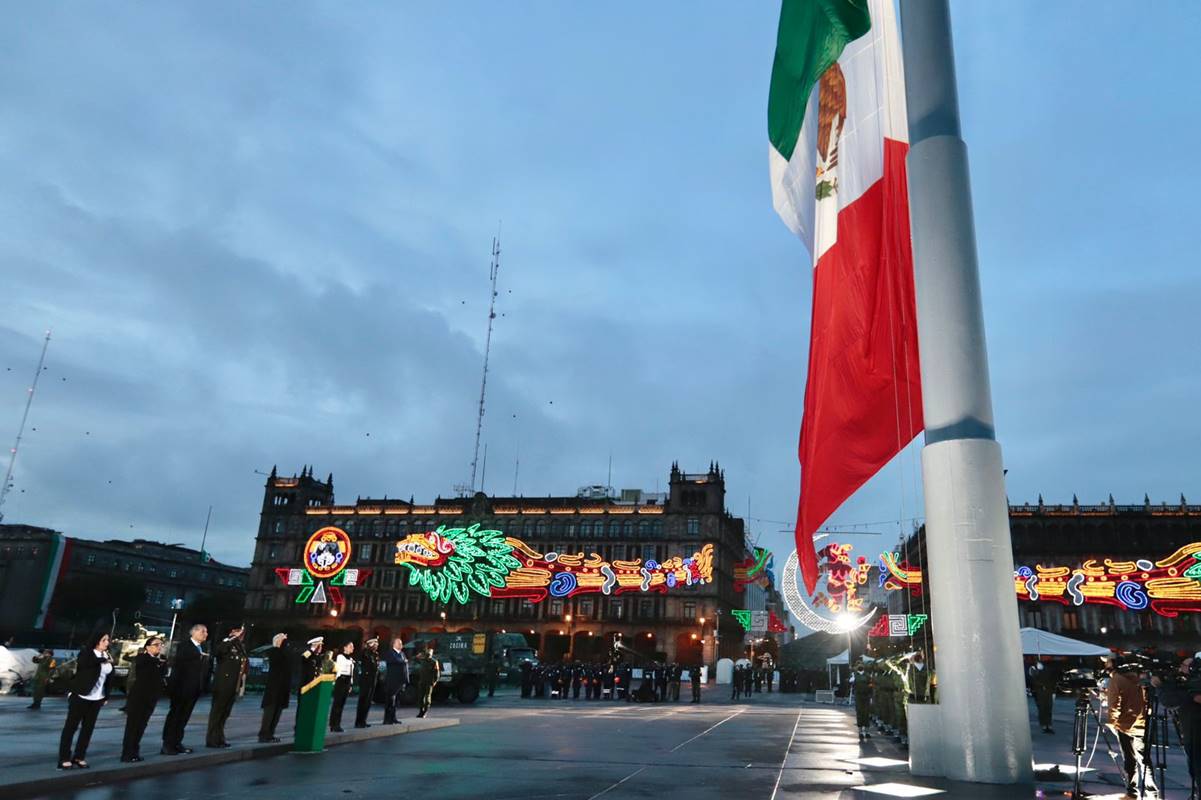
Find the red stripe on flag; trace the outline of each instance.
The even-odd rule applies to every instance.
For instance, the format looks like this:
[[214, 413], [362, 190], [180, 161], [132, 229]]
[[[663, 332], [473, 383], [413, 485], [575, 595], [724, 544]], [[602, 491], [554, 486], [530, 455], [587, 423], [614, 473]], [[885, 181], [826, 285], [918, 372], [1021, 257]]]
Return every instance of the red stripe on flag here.
[[796, 534], [798, 556], [806, 590], [812, 595], [819, 575], [812, 535], [840, 506], [923, 429], [914, 284], [905, 163], [908, 144], [885, 139], [884, 177], [838, 214], [838, 240], [819, 260], [815, 270], [810, 350], [799, 450], [801, 485]]

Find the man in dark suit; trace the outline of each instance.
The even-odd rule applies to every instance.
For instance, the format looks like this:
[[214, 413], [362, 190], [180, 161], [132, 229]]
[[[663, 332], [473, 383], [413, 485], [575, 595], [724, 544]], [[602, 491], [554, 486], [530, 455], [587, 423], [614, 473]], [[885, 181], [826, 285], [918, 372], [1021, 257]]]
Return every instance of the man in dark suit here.
[[258, 737], [259, 742], [266, 743], [281, 741], [274, 735], [283, 709], [289, 706], [292, 676], [292, 666], [287, 645], [287, 634], [279, 633], [272, 638], [272, 647], [266, 655], [268, 667], [267, 677], [261, 705], [263, 710], [262, 721]]
[[399, 695], [403, 692], [409, 681], [409, 667], [407, 658], [403, 651], [403, 640], [398, 637], [393, 640], [392, 645], [383, 655], [383, 659], [386, 665], [385, 682], [385, 707], [384, 724], [400, 724], [396, 717], [396, 707], [400, 699]]
[[248, 656], [243, 642], [244, 628], [240, 623], [233, 626], [224, 640], [213, 649], [217, 662], [216, 671], [212, 688], [212, 699], [205, 745], [210, 748], [227, 748], [231, 746], [225, 738], [224, 728], [238, 695], [239, 687], [248, 668]]
[[172, 665], [169, 686], [170, 708], [164, 724], [162, 754], [174, 755], [193, 752], [182, 743], [184, 731], [192, 713], [194, 706], [202, 691], [209, 664], [209, 658], [202, 648], [208, 634], [205, 624], [192, 625], [188, 639], [178, 645]]
[[379, 666], [379, 638], [373, 637], [365, 641], [364, 650], [359, 660], [359, 695], [357, 703], [355, 727], [360, 728], [370, 727], [367, 721], [370, 712], [378, 676]]

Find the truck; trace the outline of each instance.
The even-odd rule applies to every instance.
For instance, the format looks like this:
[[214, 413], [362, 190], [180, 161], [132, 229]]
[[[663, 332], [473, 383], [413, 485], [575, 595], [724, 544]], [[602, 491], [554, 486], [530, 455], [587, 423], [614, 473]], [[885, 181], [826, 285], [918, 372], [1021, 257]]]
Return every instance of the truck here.
[[[532, 667], [538, 664], [537, 651], [530, 646], [522, 634], [508, 633], [437, 632], [417, 634], [404, 646], [411, 665], [416, 646], [428, 643], [434, 644], [434, 653], [441, 666], [439, 681], [434, 694], [436, 701], [453, 697], [463, 704], [474, 703], [486, 681], [487, 663], [495, 657], [499, 670], [499, 683], [519, 683], [522, 662], [529, 661]], [[404, 694], [404, 702], [415, 702], [416, 688], [411, 684]]]

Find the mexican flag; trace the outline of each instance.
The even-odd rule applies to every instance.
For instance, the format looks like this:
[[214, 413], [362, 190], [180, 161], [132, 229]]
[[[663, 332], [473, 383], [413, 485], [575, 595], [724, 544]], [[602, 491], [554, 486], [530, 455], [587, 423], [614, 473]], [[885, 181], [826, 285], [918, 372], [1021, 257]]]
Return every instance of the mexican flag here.
[[819, 574], [812, 536], [840, 505], [914, 438], [923, 428], [905, 161], [908, 140], [901, 52], [892, 0], [783, 0], [769, 94], [770, 166], [774, 206], [785, 223], [804, 241], [813, 258], [813, 301], [809, 358], [799, 449], [801, 484], [796, 531], [797, 551], [806, 588], [812, 594]]

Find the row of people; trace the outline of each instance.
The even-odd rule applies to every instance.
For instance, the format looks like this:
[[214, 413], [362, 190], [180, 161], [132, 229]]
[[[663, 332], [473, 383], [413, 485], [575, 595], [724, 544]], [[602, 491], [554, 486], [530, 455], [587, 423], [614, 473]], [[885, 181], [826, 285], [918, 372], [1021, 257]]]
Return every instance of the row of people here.
[[[585, 700], [616, 700], [620, 698], [630, 702], [637, 700], [647, 702], [678, 701], [685, 669], [678, 663], [660, 664], [643, 669], [638, 677], [634, 676], [634, 668], [631, 664], [616, 660], [607, 662], [575, 662], [560, 664], [535, 664], [525, 660], [521, 665], [521, 698], [580, 699], [582, 693]], [[692, 690], [692, 702], [700, 702], [701, 674], [699, 665], [687, 670]]]
[[748, 697], [753, 693], [761, 693], [765, 685], [769, 693], [773, 691], [775, 675], [774, 666], [753, 667], [747, 664], [736, 664], [732, 674], [732, 700], [737, 700], [741, 697]]
[[[244, 692], [249, 660], [244, 641], [245, 626], [235, 624], [222, 641], [206, 651], [208, 627], [197, 623], [176, 649], [174, 658], [167, 662], [163, 637], [151, 636], [131, 664], [126, 686], [125, 727], [120, 761], [129, 763], [142, 761], [141, 743], [150, 718], [164, 693], [170, 702], [162, 732], [162, 755], [176, 755], [194, 752], [184, 742], [185, 731], [211, 671], [211, 701], [206, 734], [207, 748], [229, 748], [225, 727], [237, 700]], [[100, 710], [108, 698], [114, 667], [108, 634], [94, 634], [76, 658], [75, 672], [68, 685], [68, 711], [60, 739], [57, 767], [61, 770], [88, 768], [87, 752]], [[339, 733], [344, 707], [356, 674], [359, 690], [355, 727], [365, 728], [379, 679], [380, 657], [377, 638], [367, 640], [363, 654], [355, 659], [353, 643], [344, 644], [336, 653], [326, 653], [323, 637], [313, 637], [298, 655], [300, 665], [297, 695], [321, 673], [335, 675], [329, 727]], [[387, 666], [383, 680], [384, 724], [399, 724], [395, 711], [412, 675], [418, 693], [419, 717], [427, 715], [440, 670], [431, 645], [418, 648], [412, 671], [399, 637], [381, 657]], [[276, 634], [266, 655], [268, 670], [261, 704], [262, 714], [258, 742], [280, 742], [275, 732], [283, 711], [291, 705], [294, 657], [284, 633]]]

